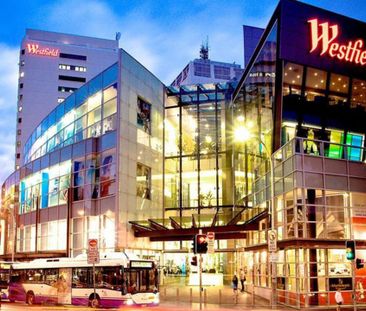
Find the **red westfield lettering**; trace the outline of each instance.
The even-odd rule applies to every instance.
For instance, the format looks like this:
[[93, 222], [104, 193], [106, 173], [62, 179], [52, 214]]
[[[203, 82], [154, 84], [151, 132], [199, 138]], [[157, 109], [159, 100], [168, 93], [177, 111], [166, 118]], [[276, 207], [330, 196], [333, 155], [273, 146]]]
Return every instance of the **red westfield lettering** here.
[[58, 57], [59, 55], [59, 49], [52, 48], [46, 47], [42, 47], [37, 44], [33, 43], [27, 43], [27, 52], [30, 54], [44, 56]]
[[361, 49], [365, 46], [363, 39], [358, 39], [354, 41], [350, 41], [346, 44], [342, 44], [336, 41], [339, 34], [339, 26], [335, 24], [336, 25], [331, 25], [327, 22], [319, 23], [318, 19], [312, 19], [307, 21], [310, 25], [311, 37], [311, 42], [310, 53], [312, 53], [320, 47], [320, 55], [328, 54], [330, 57], [345, 61], [354, 63], [362, 65], [362, 66], [366, 64], [366, 50]]

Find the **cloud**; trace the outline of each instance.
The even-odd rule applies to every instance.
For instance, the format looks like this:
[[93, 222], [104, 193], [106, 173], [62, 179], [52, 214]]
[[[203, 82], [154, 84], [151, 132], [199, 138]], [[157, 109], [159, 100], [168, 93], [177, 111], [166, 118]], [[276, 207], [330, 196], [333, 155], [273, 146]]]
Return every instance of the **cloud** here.
[[14, 169], [15, 139], [16, 108], [18, 72], [18, 55], [19, 51], [18, 48], [12, 47], [0, 42], [0, 60], [1, 58], [0, 67], [0, 113], [1, 117], [0, 122], [0, 163], [2, 163], [2, 168], [0, 171], [0, 184], [4, 181]]
[[[166, 84], [170, 84], [188, 62], [199, 56], [200, 44], [209, 36], [210, 58], [218, 61], [243, 63], [243, 49], [242, 24], [247, 23], [265, 26], [273, 9], [274, 5], [270, 6], [263, 15], [263, 9], [255, 11], [244, 2], [230, 1], [228, 5], [224, 5], [220, 2], [200, 0], [187, 5], [184, 1], [137, 1], [132, 4], [127, 1], [121, 1], [118, 6], [99, 0], [82, 1], [66, 0], [42, 9], [45, 21], [50, 30], [104, 38], [114, 39], [115, 32], [121, 32], [120, 46], [128, 52]], [[247, 11], [254, 14], [249, 20]], [[69, 10], [73, 7], [78, 9]]]

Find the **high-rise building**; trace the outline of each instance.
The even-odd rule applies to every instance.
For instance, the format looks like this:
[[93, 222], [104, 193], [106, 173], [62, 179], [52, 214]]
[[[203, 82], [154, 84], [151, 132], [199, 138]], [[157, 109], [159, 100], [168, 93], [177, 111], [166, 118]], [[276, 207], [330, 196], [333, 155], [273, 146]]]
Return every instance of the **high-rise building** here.
[[200, 58], [189, 62], [185, 67], [178, 75], [172, 83], [171, 85], [177, 87], [184, 85], [215, 83], [226, 82], [231, 81], [235, 81], [239, 80], [243, 71], [239, 64], [231, 63], [227, 63], [215, 61], [209, 59], [209, 50], [207, 42], [206, 45], [202, 45], [200, 51]]
[[243, 25], [243, 32], [244, 52], [244, 68], [247, 66], [259, 42], [264, 30], [263, 28], [256, 27], [247, 25]]
[[28, 135], [38, 126], [38, 132], [42, 131], [40, 121], [70, 94], [101, 71], [117, 61], [118, 47], [118, 41], [44, 31], [39, 30], [27, 29], [21, 44], [19, 60], [19, 75], [16, 135], [15, 166], [20, 167], [24, 162], [24, 150], [26, 141], [34, 142], [34, 137]]

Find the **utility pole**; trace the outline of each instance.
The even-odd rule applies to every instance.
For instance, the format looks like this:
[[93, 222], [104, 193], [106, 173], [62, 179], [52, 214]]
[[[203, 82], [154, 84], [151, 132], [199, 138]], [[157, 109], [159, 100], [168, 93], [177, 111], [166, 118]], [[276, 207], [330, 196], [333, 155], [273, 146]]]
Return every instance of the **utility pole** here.
[[[199, 257], [199, 294], [200, 306], [200, 310], [202, 310], [202, 294], [203, 290], [202, 283], [202, 263], [203, 257], [202, 259], [202, 255], [200, 252]], [[202, 229], [199, 229], [199, 234], [202, 234]]]

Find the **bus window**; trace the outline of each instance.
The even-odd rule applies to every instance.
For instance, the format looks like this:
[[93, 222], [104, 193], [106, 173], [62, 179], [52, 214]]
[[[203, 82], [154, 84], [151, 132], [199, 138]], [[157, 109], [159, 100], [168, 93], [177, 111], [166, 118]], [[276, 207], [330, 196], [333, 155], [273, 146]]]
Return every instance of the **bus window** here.
[[99, 288], [106, 288], [120, 290], [121, 288], [121, 280], [120, 269], [119, 267], [115, 267], [111, 266], [113, 267], [105, 267], [97, 268], [96, 271], [96, 286]]
[[49, 285], [53, 286], [57, 281], [58, 277], [58, 269], [44, 269], [45, 284]]
[[25, 279], [25, 283], [39, 283], [43, 281], [43, 270], [41, 269], [28, 269], [30, 270], [26, 270]]
[[88, 268], [74, 268], [73, 270], [72, 283], [72, 287], [75, 288], [87, 288], [88, 286]]

